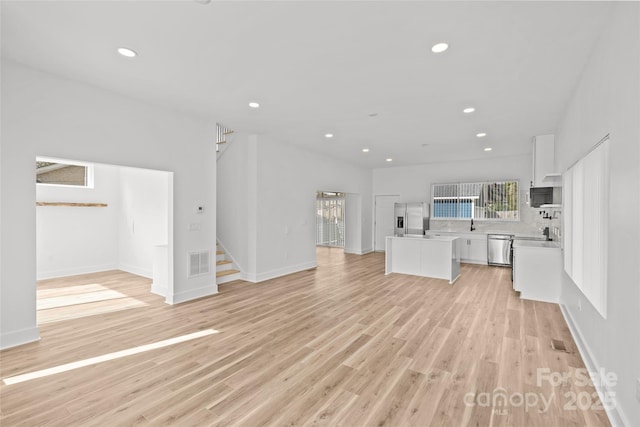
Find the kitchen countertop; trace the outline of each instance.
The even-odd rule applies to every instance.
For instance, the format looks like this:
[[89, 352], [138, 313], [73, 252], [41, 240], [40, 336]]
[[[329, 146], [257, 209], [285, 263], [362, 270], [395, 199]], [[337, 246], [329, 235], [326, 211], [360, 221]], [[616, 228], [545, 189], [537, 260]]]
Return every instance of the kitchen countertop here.
[[533, 240], [514, 240], [513, 245], [514, 248], [523, 247], [546, 248], [560, 248], [559, 242], [555, 241]]
[[403, 239], [426, 239], [442, 241], [452, 241], [458, 238], [457, 236], [437, 236], [427, 235], [423, 236], [415, 235], [408, 235], [406, 236], [389, 236], [386, 238]]
[[544, 240], [545, 236], [541, 234], [522, 233], [510, 231], [492, 231], [488, 232], [482, 231], [468, 231], [470, 230], [462, 231], [438, 230], [427, 230], [426, 233], [429, 234], [456, 234], [460, 235], [469, 236], [476, 235], [483, 238], [490, 234], [514, 235], [516, 239], [520, 238], [529, 239], [537, 239]]

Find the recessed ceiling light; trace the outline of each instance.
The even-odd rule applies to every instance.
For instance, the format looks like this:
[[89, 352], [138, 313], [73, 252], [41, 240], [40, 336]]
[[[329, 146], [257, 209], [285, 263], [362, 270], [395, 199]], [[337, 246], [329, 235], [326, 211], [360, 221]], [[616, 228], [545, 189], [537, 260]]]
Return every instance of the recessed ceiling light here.
[[485, 137], [486, 135], [487, 137], [487, 134], [483, 132], [479, 133], [478, 134], [477, 132], [476, 137], [481, 138]]
[[117, 52], [121, 55], [130, 58], [137, 56], [137, 53], [131, 49], [123, 47], [121, 47], [117, 49]]
[[328, 133], [324, 135], [326, 139], [327, 138], [333, 138], [334, 136], [332, 133]]
[[368, 148], [364, 148], [363, 147], [362, 152], [367, 153], [371, 150]]
[[447, 50], [448, 48], [448, 44], [446, 43], [437, 43], [431, 49], [433, 53], [441, 53]]
[[260, 106], [261, 105], [257, 102], [251, 102], [247, 105], [249, 105], [249, 107], [254, 108], [259, 108]]
[[492, 151], [492, 148], [491, 147], [488, 147], [484, 148], [484, 151], [489, 152], [487, 151]]
[[394, 160], [391, 158], [386, 158], [387, 163], [388, 162], [392, 162]]
[[474, 112], [475, 110], [476, 109], [472, 107], [468, 107], [464, 109], [463, 112], [468, 114]]

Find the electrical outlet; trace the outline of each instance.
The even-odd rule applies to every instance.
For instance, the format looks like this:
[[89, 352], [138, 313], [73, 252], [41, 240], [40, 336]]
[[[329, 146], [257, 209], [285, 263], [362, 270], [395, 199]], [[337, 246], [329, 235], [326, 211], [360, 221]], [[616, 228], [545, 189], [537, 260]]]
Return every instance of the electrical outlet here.
[[637, 378], [636, 381], [636, 399], [639, 403], [640, 401], [640, 378]]

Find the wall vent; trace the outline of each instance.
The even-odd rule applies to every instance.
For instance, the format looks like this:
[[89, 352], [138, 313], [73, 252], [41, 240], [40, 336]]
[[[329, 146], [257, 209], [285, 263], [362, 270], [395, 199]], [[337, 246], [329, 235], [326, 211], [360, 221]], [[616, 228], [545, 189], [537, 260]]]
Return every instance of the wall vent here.
[[188, 253], [188, 278], [208, 274], [210, 271], [210, 250], [204, 250], [206, 251], [192, 252]]

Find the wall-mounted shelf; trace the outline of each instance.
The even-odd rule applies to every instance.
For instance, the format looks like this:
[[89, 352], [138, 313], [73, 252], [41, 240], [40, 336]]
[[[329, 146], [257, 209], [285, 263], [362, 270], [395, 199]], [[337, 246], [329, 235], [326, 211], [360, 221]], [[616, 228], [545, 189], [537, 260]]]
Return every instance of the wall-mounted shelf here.
[[555, 208], [557, 209], [562, 208], [562, 205], [560, 204], [543, 204], [538, 207], [540, 208]]
[[36, 206], [53, 206], [76, 207], [106, 207], [109, 206], [105, 203], [85, 203], [65, 202], [36, 202]]

